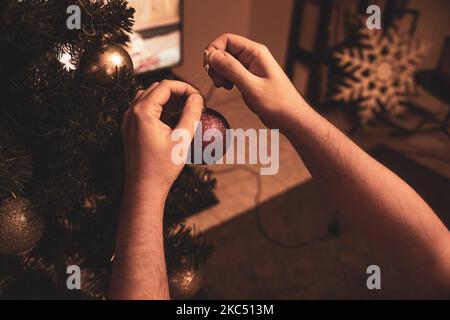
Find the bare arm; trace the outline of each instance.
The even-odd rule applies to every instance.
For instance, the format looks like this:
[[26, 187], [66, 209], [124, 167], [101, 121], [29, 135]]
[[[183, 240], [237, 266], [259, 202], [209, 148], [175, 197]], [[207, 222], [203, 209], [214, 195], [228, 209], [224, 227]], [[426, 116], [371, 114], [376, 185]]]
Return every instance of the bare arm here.
[[142, 190], [133, 187], [125, 191], [121, 214], [114, 260], [114, 266], [111, 287], [111, 298], [116, 299], [168, 299], [169, 295], [165, 262], [163, 236], [163, 224], [162, 220], [164, 208], [165, 195], [155, 188]]
[[111, 282], [110, 295], [111, 299], [168, 299], [169, 295], [163, 238], [163, 220], [164, 204], [170, 187], [182, 169], [183, 165], [174, 163], [171, 158], [171, 153], [175, 143], [171, 139], [171, 129], [160, 120], [162, 109], [172, 96], [185, 97], [186, 101], [177, 128], [185, 129], [193, 137], [194, 122], [200, 120], [203, 101], [195, 89], [184, 83], [176, 81], [164, 81], [153, 85], [148, 89], [138, 93], [132, 106], [125, 114], [123, 124], [123, 134], [125, 153], [125, 185]]
[[304, 160], [311, 173], [325, 193], [336, 207], [371, 244], [373, 248], [391, 261], [414, 282], [423, 294], [439, 295], [450, 289], [450, 237], [447, 229], [429, 206], [412, 188], [396, 175], [371, 157], [331, 124], [305, 104], [302, 108], [307, 111], [297, 116], [293, 122], [295, 129], [288, 133], [288, 137]]
[[427, 284], [431, 287], [427, 292], [434, 294], [450, 289], [450, 236], [447, 229], [432, 210], [414, 190], [393, 173], [367, 154], [330, 123], [313, 110], [298, 93], [265, 46], [236, 35], [226, 34], [213, 41], [205, 51], [205, 63], [210, 64], [210, 75], [217, 86], [229, 89], [236, 85], [241, 92], [246, 103], [261, 119], [270, 128], [279, 129], [287, 136], [305, 162], [312, 175], [337, 208], [372, 244], [378, 252], [394, 261], [399, 268], [413, 276], [420, 286]]

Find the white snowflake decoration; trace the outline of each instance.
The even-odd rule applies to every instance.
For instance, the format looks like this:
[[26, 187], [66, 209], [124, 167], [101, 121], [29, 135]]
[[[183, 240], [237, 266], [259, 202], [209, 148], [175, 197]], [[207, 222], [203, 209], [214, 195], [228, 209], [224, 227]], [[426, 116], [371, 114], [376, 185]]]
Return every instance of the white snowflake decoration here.
[[422, 63], [423, 59], [429, 48], [427, 44], [412, 40], [410, 34], [393, 27], [385, 35], [382, 30], [370, 30], [366, 27], [359, 30], [361, 37], [361, 48], [345, 48], [340, 52], [335, 52], [334, 57], [338, 59], [338, 64], [349, 76], [344, 79], [344, 84], [337, 86], [337, 93], [333, 96], [333, 100], [346, 102], [358, 101], [359, 109], [358, 114], [362, 123], [366, 124], [374, 118], [376, 114], [385, 111], [390, 114], [397, 115], [405, 110], [403, 104], [407, 95], [415, 90], [414, 74], [418, 66]]

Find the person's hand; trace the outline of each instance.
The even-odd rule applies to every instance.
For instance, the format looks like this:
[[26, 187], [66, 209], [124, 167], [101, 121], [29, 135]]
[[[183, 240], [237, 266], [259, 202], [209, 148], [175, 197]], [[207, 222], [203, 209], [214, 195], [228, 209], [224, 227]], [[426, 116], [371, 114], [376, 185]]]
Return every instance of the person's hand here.
[[181, 116], [174, 130], [180, 128], [188, 130], [192, 138], [194, 134], [194, 122], [200, 120], [203, 104], [202, 96], [191, 86], [183, 82], [164, 80], [160, 83], [154, 83], [146, 90], [139, 90], [130, 108], [124, 115], [122, 130], [124, 143], [125, 161], [126, 188], [132, 188], [134, 193], [137, 189], [149, 189], [161, 191], [163, 195], [167, 193], [174, 181], [182, 170], [183, 164], [175, 164], [170, 157], [175, 142], [171, 140], [172, 129], [160, 120], [163, 108], [177, 101], [182, 109]]
[[285, 131], [289, 129], [289, 121], [299, 110], [304, 101], [282, 69], [265, 46], [234, 34], [223, 34], [208, 45], [204, 55], [204, 65], [209, 64], [209, 73], [216, 86], [231, 90], [233, 85], [237, 86], [250, 109], [255, 112], [268, 127]]

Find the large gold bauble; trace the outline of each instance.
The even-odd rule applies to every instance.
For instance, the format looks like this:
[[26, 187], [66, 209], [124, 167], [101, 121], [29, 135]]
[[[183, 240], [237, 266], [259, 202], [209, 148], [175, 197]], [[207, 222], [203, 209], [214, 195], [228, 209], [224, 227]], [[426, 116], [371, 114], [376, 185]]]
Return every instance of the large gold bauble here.
[[131, 58], [125, 49], [118, 45], [114, 44], [106, 44], [99, 48], [99, 50], [87, 51], [81, 56], [79, 66], [79, 71], [83, 78], [83, 80], [100, 84], [107, 84], [113, 81], [118, 75], [126, 70], [131, 76], [133, 73], [133, 64]]
[[31, 207], [30, 201], [24, 198], [19, 197], [5, 201], [0, 208], [0, 254], [10, 255], [11, 254], [18, 254], [26, 252], [34, 247], [41, 238], [45, 229], [45, 225], [43, 217]]

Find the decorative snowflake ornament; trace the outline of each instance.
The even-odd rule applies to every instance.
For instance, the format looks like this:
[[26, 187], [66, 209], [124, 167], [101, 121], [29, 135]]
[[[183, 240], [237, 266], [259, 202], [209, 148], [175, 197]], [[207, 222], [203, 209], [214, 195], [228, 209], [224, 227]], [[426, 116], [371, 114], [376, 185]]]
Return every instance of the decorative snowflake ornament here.
[[410, 34], [395, 27], [390, 28], [386, 34], [381, 30], [370, 30], [364, 26], [359, 32], [361, 38], [359, 47], [345, 48], [340, 52], [335, 52], [334, 56], [338, 61], [338, 66], [342, 68], [347, 75], [342, 84], [338, 85], [337, 92], [331, 99], [338, 101], [351, 102], [357, 102], [359, 107], [358, 115], [362, 123], [366, 124], [378, 114], [384, 111], [394, 116], [404, 111], [404, 103], [407, 95], [415, 91], [414, 74], [418, 66], [422, 63], [423, 59], [429, 48], [427, 44], [412, 40]]

